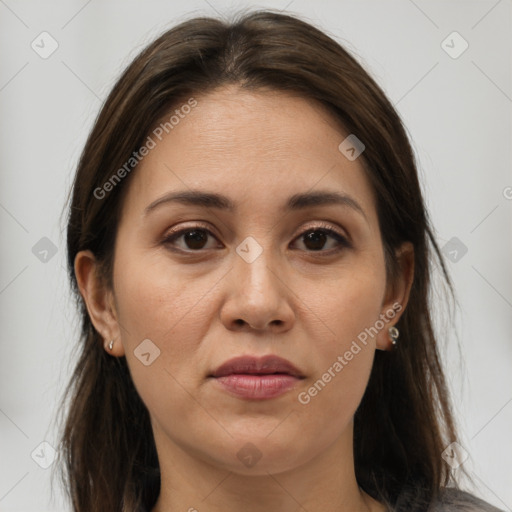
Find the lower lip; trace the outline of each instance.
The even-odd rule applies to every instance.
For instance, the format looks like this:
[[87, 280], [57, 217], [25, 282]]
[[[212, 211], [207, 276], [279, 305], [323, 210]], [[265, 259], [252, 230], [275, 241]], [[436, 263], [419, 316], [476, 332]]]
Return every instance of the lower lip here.
[[237, 396], [249, 399], [269, 399], [279, 396], [294, 387], [300, 379], [294, 376], [287, 374], [254, 375], [244, 374], [232, 374], [215, 378], [223, 387], [223, 388]]

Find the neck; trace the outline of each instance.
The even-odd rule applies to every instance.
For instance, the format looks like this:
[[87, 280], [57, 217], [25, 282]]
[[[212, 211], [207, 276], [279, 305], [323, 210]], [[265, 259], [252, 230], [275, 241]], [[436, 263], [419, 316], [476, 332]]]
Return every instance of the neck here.
[[152, 512], [176, 512], [180, 511], [199, 512], [233, 512], [241, 510], [245, 512], [296, 512], [301, 509], [310, 512], [335, 512], [345, 511], [370, 512], [385, 511], [384, 507], [370, 497], [359, 488], [355, 476], [352, 442], [353, 423], [349, 429], [330, 446], [305, 463], [280, 472], [272, 472], [270, 466], [265, 467], [262, 459], [252, 469], [252, 474], [241, 474], [232, 469], [215, 465], [213, 461], [207, 461], [191, 454], [192, 449], [182, 448], [165, 436], [157, 425], [153, 426], [161, 471], [161, 488], [159, 497]]

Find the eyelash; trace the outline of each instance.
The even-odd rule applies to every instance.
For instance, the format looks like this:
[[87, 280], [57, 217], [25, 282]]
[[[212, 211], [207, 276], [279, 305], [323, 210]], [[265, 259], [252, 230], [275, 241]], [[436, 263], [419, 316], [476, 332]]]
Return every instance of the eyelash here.
[[[341, 235], [338, 231], [334, 230], [327, 224], [319, 224], [308, 228], [299, 234], [294, 240], [296, 240], [311, 232], [320, 232], [332, 237], [338, 242], [338, 247], [333, 248], [326, 250], [321, 249], [317, 251], [313, 250], [305, 251], [307, 252], [322, 255], [329, 255], [341, 251], [342, 249], [351, 248], [351, 245], [345, 236]], [[172, 232], [163, 238], [163, 243], [168, 246], [171, 246], [174, 241], [190, 231], [204, 231], [209, 235], [216, 238], [214, 234], [204, 225], [197, 224], [178, 230], [180, 231]], [[173, 247], [170, 247], [171, 250], [184, 254], [198, 253], [209, 250], [207, 249], [191, 250], [186, 250]]]

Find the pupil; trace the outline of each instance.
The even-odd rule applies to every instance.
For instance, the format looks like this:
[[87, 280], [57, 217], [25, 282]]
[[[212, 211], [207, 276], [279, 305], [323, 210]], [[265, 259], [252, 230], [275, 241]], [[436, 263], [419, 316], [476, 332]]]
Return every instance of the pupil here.
[[206, 233], [198, 230], [193, 230], [184, 234], [185, 242], [189, 248], [196, 249], [201, 249], [204, 245], [206, 241]]
[[313, 246], [309, 246], [310, 249], [317, 250], [321, 250], [324, 245], [326, 241], [326, 234], [320, 231], [313, 231], [306, 235], [305, 234], [306, 239], [305, 241], [307, 247], [308, 245], [307, 241], [308, 242], [312, 242]]

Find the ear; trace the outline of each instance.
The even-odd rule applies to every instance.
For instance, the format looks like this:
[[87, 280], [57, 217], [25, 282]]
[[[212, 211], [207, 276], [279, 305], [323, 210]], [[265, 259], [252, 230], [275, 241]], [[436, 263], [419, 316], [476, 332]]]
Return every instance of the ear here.
[[[99, 276], [97, 263], [93, 253], [90, 250], [77, 252], [74, 263], [74, 269], [79, 289], [87, 308], [91, 321], [96, 329], [104, 339], [104, 348], [111, 355], [120, 357], [124, 355], [124, 349], [121, 341], [121, 335], [117, 317], [113, 295], [113, 291], [107, 288]], [[108, 345], [111, 340], [114, 340], [113, 349], [109, 350]]]
[[395, 326], [401, 316], [405, 310], [408, 302], [414, 276], [414, 245], [410, 242], [405, 242], [395, 251], [395, 257], [398, 265], [397, 274], [393, 282], [388, 281], [381, 311], [381, 318], [385, 323], [384, 328], [379, 331], [376, 344], [376, 348], [382, 350], [391, 350], [393, 347], [388, 330], [390, 326]]

